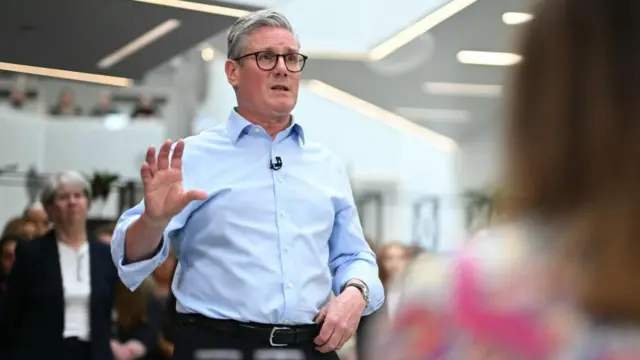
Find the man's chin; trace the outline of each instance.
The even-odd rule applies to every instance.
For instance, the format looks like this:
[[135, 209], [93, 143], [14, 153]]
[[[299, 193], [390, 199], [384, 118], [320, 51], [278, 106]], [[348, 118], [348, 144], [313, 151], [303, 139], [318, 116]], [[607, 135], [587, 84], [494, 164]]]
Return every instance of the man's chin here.
[[279, 116], [289, 115], [291, 113], [295, 106], [295, 102], [287, 101], [282, 101], [275, 103], [272, 107], [273, 113], [278, 115]]

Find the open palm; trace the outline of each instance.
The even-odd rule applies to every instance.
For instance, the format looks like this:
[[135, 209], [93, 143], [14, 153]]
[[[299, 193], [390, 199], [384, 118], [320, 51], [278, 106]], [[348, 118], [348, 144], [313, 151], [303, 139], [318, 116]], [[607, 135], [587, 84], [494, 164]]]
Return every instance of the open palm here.
[[184, 150], [185, 142], [181, 140], [177, 142], [173, 151], [171, 153], [172, 142], [168, 139], [161, 147], [156, 160], [156, 154], [155, 147], [151, 146], [148, 148], [145, 161], [141, 168], [141, 173], [144, 189], [144, 194], [145, 214], [151, 219], [161, 222], [167, 222], [174, 216], [187, 206], [188, 203], [195, 200], [203, 200], [207, 198], [207, 193], [201, 190], [195, 190], [185, 191], [183, 186], [182, 165], [182, 157]]

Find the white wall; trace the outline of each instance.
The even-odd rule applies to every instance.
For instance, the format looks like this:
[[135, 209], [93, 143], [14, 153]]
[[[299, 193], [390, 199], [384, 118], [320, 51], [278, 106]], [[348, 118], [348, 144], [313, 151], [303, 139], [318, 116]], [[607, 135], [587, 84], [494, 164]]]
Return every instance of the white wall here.
[[461, 186], [464, 190], [469, 189], [478, 190], [491, 188], [499, 183], [503, 157], [502, 150], [502, 143], [500, 138], [496, 132], [489, 130], [460, 145], [461, 153], [461, 161], [460, 172]]
[[[309, 87], [301, 86], [298, 104], [293, 114], [303, 126], [308, 136], [325, 144], [341, 158], [351, 172], [355, 190], [372, 182], [395, 183], [396, 193], [389, 196], [392, 202], [385, 208], [384, 239], [391, 240], [412, 241], [412, 204], [418, 198], [431, 195], [437, 196], [443, 200], [440, 221], [440, 250], [449, 250], [461, 240], [464, 223], [464, 209], [458, 202], [458, 150], [430, 140], [419, 131], [402, 130], [391, 125], [387, 120], [374, 118], [354, 109], [334, 102], [314, 92]], [[224, 75], [222, 60], [215, 60], [210, 63], [209, 97], [202, 112], [198, 130], [226, 121], [229, 112], [236, 103], [235, 96]]]
[[[156, 122], [135, 122], [120, 130], [108, 130], [100, 120], [93, 118], [59, 118], [51, 119], [45, 116], [2, 109], [0, 113], [0, 167], [10, 164], [17, 164], [19, 173], [0, 176], [0, 227], [10, 218], [20, 214], [29, 203], [23, 173], [33, 166], [40, 173], [46, 174], [67, 170], [78, 170], [90, 175], [97, 171], [109, 171], [120, 175], [122, 180], [137, 180], [139, 176], [139, 168], [143, 161], [147, 146], [153, 144], [157, 146], [163, 142], [166, 136], [163, 124]], [[117, 216], [117, 196], [112, 194], [105, 209], [93, 209], [100, 212], [91, 215], [111, 217]]]

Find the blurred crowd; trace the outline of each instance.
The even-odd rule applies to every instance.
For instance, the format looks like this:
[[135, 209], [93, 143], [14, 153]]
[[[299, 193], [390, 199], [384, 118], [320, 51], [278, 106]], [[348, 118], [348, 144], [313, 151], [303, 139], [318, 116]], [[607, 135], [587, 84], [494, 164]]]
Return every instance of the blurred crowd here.
[[[111, 91], [106, 90], [102, 91], [97, 102], [92, 108], [84, 109], [76, 103], [74, 91], [70, 88], [65, 88], [59, 91], [57, 102], [47, 109], [47, 113], [52, 116], [81, 116], [100, 117], [117, 114], [127, 114], [128, 109], [115, 103]], [[152, 97], [146, 96], [140, 96], [128, 115], [133, 119], [147, 119], [160, 117], [159, 107], [156, 101]], [[21, 111], [30, 108], [29, 103], [31, 100], [27, 95], [24, 82], [19, 79], [9, 95], [8, 107], [14, 110]]]
[[[28, 293], [43, 284], [34, 282], [30, 284], [19, 284], [18, 281], [29, 281], [29, 277], [24, 277], [24, 271], [10, 278], [22, 246], [27, 251], [30, 245], [49, 241], [55, 229], [58, 235], [80, 229], [85, 232], [86, 242], [90, 244], [103, 244], [104, 248], [108, 249], [115, 223], [107, 223], [92, 229], [87, 228], [87, 217], [91, 199], [91, 188], [89, 182], [76, 172], [69, 172], [53, 176], [58, 180], [48, 182], [51, 196], [48, 200], [43, 197], [44, 202], [29, 206], [23, 213], [7, 222], [2, 232], [0, 244], [1, 256], [0, 283], [0, 329], [4, 339], [0, 344], [0, 359], [4, 348], [11, 340], [13, 346], [20, 341], [20, 336], [24, 336], [20, 329], [7, 328], [12, 325], [11, 314], [17, 311], [16, 304], [11, 304], [7, 295], [9, 288], [29, 289]], [[172, 339], [175, 324], [171, 323], [171, 315], [175, 310], [175, 300], [170, 297], [172, 280], [176, 265], [176, 257], [172, 255], [137, 289], [133, 293], [114, 277], [112, 285], [116, 300], [100, 302], [106, 306], [113, 303], [112, 309], [105, 309], [110, 315], [111, 332], [109, 344], [116, 360], [151, 359], [169, 359], [173, 351]], [[48, 316], [39, 319], [43, 328], [50, 326]], [[91, 267], [97, 266], [98, 258], [90, 257]], [[26, 310], [38, 314], [39, 304]], [[33, 263], [27, 264], [21, 263], [22, 268], [42, 265]], [[65, 300], [67, 308], [73, 302]], [[28, 330], [35, 336], [38, 331]], [[64, 273], [65, 264], [61, 264]], [[22, 322], [29, 320], [22, 318]]]
[[[173, 351], [173, 337], [175, 333], [175, 298], [171, 293], [171, 285], [177, 264], [176, 256], [172, 254], [139, 288], [131, 293], [119, 280], [114, 284], [115, 292], [111, 319], [112, 323], [110, 346], [117, 360], [150, 359], [169, 359]], [[47, 240], [54, 228], [61, 232], [68, 228], [80, 228], [87, 232], [88, 240], [110, 245], [115, 223], [102, 224], [90, 230], [86, 225], [91, 198], [90, 184], [77, 172], [72, 171], [52, 176], [59, 180], [47, 184], [55, 184], [52, 201], [44, 199], [40, 202], [29, 206], [23, 213], [7, 222], [2, 233], [0, 247], [2, 255], [0, 277], [0, 314], [11, 311], [4, 297], [10, 284], [8, 280], [16, 259], [16, 249], [22, 244]], [[382, 282], [385, 288], [387, 300], [383, 308], [371, 315], [363, 317], [356, 337], [341, 350], [343, 359], [367, 359], [363, 355], [368, 347], [367, 340], [372, 334], [371, 328], [392, 317], [398, 307], [403, 274], [407, 266], [424, 252], [420, 247], [406, 245], [400, 242], [389, 242], [378, 245], [372, 240], [370, 244], [376, 253]]]

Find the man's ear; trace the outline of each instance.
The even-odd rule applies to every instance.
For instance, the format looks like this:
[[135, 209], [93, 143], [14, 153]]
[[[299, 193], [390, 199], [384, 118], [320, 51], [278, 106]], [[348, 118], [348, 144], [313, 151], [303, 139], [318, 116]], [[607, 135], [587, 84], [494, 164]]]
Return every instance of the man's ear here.
[[225, 72], [227, 76], [228, 81], [232, 87], [236, 88], [239, 82], [240, 76], [239, 69], [240, 71], [240, 66], [236, 61], [228, 59], [225, 63]]

